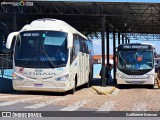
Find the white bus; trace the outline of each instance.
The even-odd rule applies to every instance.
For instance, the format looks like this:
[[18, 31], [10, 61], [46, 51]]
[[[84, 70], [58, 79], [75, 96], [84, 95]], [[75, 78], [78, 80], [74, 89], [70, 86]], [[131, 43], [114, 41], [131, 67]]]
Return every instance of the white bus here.
[[24, 26], [19, 32], [10, 33], [7, 39], [6, 46], [9, 50], [14, 42], [13, 53], [13, 86], [14, 90], [23, 91], [40, 91], [61, 92], [70, 90], [74, 94], [76, 87], [85, 84], [88, 88], [92, 79], [93, 73], [93, 66], [92, 62], [93, 50], [92, 41], [89, 40], [83, 35], [64, 21], [53, 19], [46, 18], [40, 19], [34, 21], [29, 24]]
[[150, 44], [136, 43], [131, 43], [129, 44], [122, 44], [118, 46], [117, 55], [117, 69], [116, 73], [117, 83], [118, 85], [125, 84], [138, 84], [151, 85], [152, 88], [154, 85], [154, 76], [155, 72], [154, 57], [155, 48]]

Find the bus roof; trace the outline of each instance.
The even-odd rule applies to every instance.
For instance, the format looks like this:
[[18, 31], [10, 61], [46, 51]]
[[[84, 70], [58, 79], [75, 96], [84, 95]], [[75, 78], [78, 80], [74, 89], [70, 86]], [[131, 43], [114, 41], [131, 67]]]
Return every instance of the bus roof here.
[[65, 32], [70, 33], [74, 34], [72, 33], [78, 34], [84, 38], [87, 39], [87, 37], [82, 34], [74, 28], [67, 23], [61, 20], [54, 19], [50, 18], [41, 18], [43, 19], [38, 19], [33, 21], [29, 24], [25, 25], [21, 30], [20, 32], [25, 31], [40, 30], [52, 30]]

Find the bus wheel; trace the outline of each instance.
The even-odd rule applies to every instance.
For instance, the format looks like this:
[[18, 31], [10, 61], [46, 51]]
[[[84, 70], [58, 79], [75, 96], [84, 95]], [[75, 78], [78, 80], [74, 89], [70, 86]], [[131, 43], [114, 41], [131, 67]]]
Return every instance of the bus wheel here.
[[75, 87], [69, 91], [70, 94], [74, 94], [76, 90]]
[[91, 83], [90, 75], [89, 73], [88, 80], [88, 81], [85, 86], [87, 88], [89, 88]]
[[74, 88], [69, 91], [70, 94], [74, 94], [76, 90], [77, 82], [77, 74], [75, 78], [75, 83]]
[[117, 84], [116, 87], [120, 89], [122, 89], [122, 85], [121, 84]]
[[148, 88], [150, 89], [154, 89], [154, 85], [149, 85]]

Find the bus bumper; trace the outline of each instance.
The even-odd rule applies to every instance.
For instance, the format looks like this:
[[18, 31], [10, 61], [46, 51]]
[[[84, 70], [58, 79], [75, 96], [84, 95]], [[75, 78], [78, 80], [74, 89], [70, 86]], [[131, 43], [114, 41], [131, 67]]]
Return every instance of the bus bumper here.
[[25, 81], [27, 82], [18, 81], [14, 80], [13, 83], [13, 89], [19, 91], [38, 91], [53, 92], [64, 92], [69, 90], [73, 88], [72, 87], [70, 83], [66, 81], [62, 81], [48, 82], [47, 81], [43, 82]]
[[133, 85], [137, 84], [141, 85], [145, 84], [143, 85], [154, 85], [154, 80], [138, 79], [125, 79], [117, 78], [117, 84], [133, 84]]

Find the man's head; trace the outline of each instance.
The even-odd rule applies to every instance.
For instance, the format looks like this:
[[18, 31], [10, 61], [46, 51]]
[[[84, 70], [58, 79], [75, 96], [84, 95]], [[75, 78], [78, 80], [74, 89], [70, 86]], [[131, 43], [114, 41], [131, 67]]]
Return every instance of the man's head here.
[[107, 64], [109, 65], [107, 66], [112, 67], [112, 64], [110, 63]]

